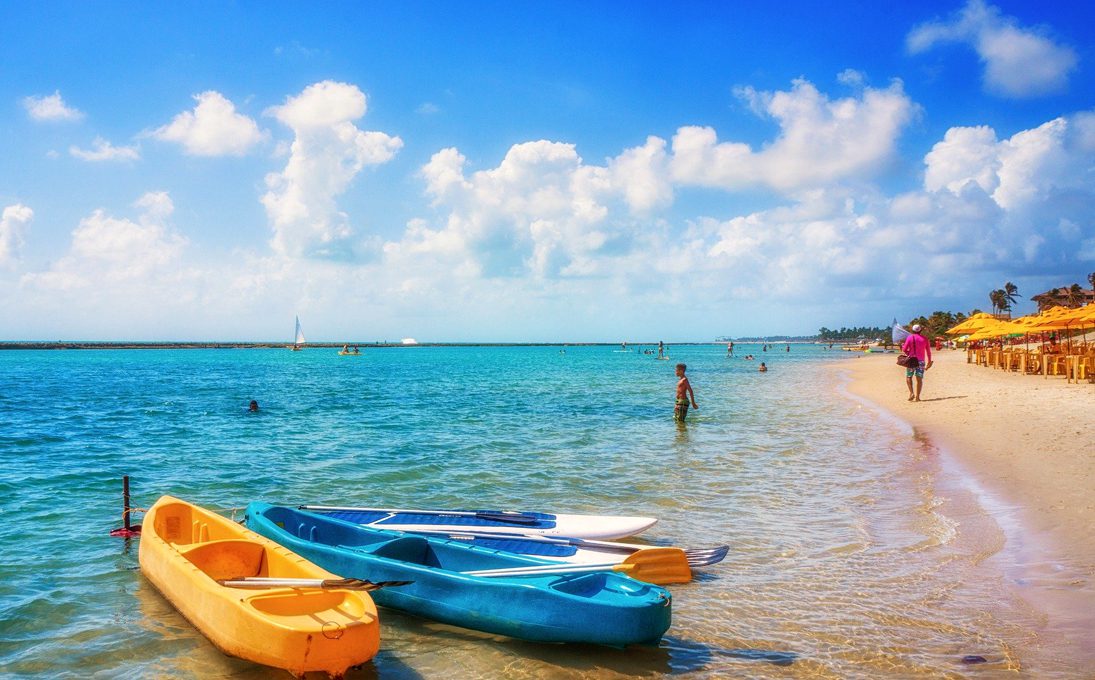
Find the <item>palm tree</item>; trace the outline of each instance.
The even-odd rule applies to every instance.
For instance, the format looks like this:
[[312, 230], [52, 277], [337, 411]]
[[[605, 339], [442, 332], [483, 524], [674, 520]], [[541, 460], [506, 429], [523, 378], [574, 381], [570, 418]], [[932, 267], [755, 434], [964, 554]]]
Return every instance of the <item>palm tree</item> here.
[[1017, 286], [1011, 282], [1006, 282], [1004, 289], [1005, 296], [1008, 302], [1007, 309], [1010, 313], [1011, 307], [1016, 301], [1016, 297], [1022, 297], [1018, 292]]
[[1095, 294], [1095, 272], [1093, 272], [1089, 274], [1087, 278], [1092, 287], [1093, 294]]
[[1066, 301], [1066, 305], [1071, 308], [1079, 307], [1084, 299], [1083, 290], [1078, 283], [1075, 283], [1068, 289]]
[[998, 311], [1003, 311], [1007, 303], [1005, 291], [998, 289], [991, 292], [989, 296], [990, 301], [992, 304], [993, 314], [996, 315]]

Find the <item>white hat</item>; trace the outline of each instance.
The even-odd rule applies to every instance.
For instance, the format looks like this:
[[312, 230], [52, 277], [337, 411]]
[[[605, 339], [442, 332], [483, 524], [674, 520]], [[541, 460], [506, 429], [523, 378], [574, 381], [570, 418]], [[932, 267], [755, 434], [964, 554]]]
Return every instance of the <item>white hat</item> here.
[[912, 327], [912, 331], [915, 332], [920, 332], [922, 328], [920, 324], [914, 324]]

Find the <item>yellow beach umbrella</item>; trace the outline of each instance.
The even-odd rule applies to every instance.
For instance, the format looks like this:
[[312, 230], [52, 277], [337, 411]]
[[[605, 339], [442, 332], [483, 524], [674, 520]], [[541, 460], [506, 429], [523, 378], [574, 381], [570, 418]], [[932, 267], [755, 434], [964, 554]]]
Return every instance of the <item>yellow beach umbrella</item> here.
[[1076, 325], [1083, 319], [1087, 319], [1092, 312], [1086, 308], [1079, 308], [1071, 309], [1060, 307], [1055, 308], [1043, 314], [1041, 320], [1032, 325], [1032, 328], [1037, 331], [1066, 330]]
[[982, 327], [971, 334], [968, 339], [970, 341], [984, 340], [1014, 333], [1020, 333], [1025, 332], [1012, 329], [1008, 323], [999, 321], [994, 321], [991, 323], [984, 324]]
[[992, 314], [982, 312], [973, 315], [957, 325], [944, 332], [949, 335], [957, 335], [975, 332], [981, 329], [988, 323], [996, 320]]

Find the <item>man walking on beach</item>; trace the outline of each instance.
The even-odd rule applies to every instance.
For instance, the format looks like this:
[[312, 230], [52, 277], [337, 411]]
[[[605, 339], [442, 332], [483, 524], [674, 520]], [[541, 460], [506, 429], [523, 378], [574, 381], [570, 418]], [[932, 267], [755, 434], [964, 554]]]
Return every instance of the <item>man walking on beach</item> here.
[[685, 374], [687, 364], [681, 363], [676, 364], [676, 375], [678, 379], [676, 390], [676, 398], [674, 414], [674, 420], [683, 423], [687, 414], [690, 400], [693, 409], [698, 409], [690, 383]]
[[[908, 400], [919, 402], [923, 382], [924, 372], [932, 366], [932, 356], [930, 344], [923, 336], [921, 325], [916, 324], [911, 327], [912, 332], [901, 345], [902, 352], [917, 362], [914, 366], [911, 362], [906, 368], [906, 381], [909, 392]], [[915, 391], [914, 393], [913, 379], [915, 375]]]

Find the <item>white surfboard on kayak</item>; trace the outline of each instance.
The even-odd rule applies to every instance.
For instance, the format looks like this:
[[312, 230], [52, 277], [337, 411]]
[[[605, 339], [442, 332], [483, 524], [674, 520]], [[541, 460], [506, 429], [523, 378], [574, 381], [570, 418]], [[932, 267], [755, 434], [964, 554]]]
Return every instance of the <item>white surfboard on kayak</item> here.
[[319, 513], [371, 527], [401, 531], [437, 531], [450, 532], [487, 530], [491, 533], [524, 535], [563, 536], [594, 539], [617, 539], [636, 535], [648, 529], [657, 522], [656, 518], [629, 516], [565, 514], [485, 510], [467, 510], [455, 511], [303, 505], [301, 509]]

